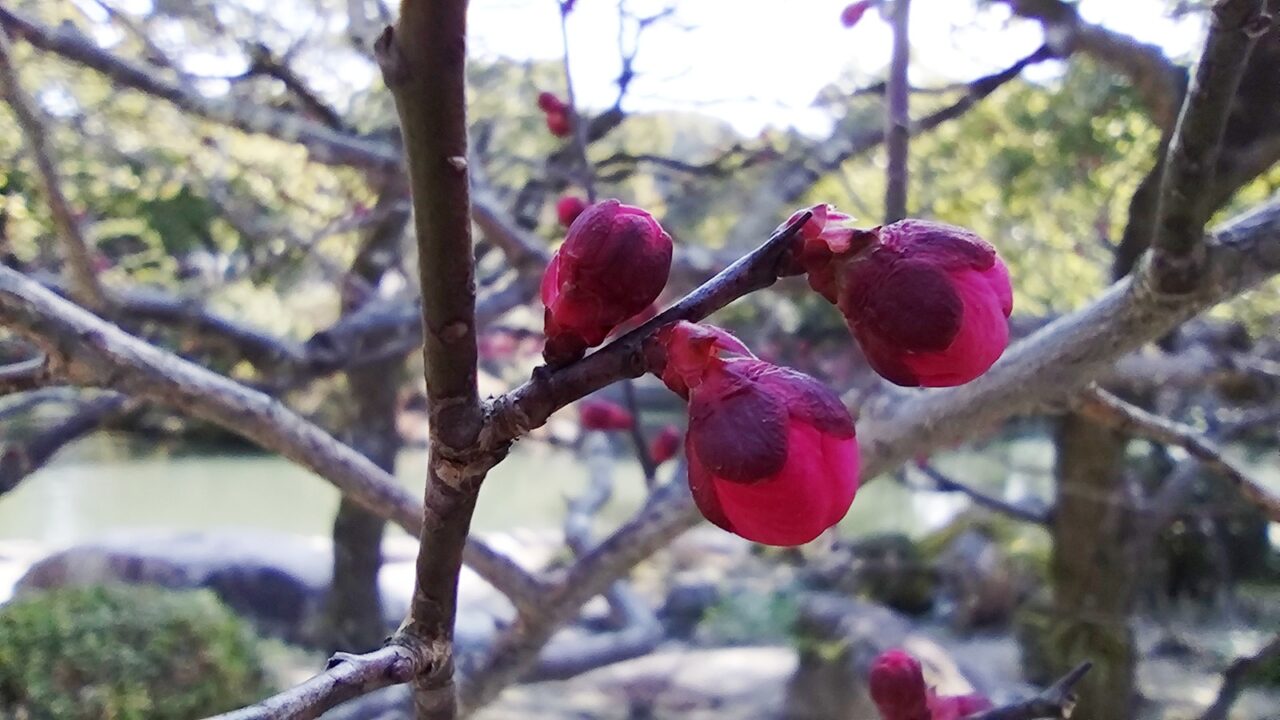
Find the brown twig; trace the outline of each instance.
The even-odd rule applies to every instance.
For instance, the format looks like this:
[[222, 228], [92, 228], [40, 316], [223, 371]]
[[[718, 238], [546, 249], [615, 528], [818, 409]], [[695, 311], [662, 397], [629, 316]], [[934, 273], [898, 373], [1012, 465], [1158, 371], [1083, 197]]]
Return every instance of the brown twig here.
[[107, 308], [107, 300], [94, 270], [90, 250], [91, 243], [85, 234], [84, 228], [65, 193], [54, 155], [44, 117], [33, 101], [21, 86], [7, 31], [0, 31], [0, 94], [10, 106], [24, 134], [39, 175], [53, 222], [66, 253], [74, 294], [81, 304], [99, 310]]
[[1249, 56], [1258, 36], [1269, 27], [1272, 19], [1263, 12], [1263, 0], [1219, 0], [1213, 7], [1209, 36], [1184, 101], [1172, 136], [1160, 185], [1157, 227], [1151, 262], [1151, 278], [1158, 292], [1185, 293], [1194, 289], [1201, 280], [1201, 269], [1205, 261], [1204, 231], [1211, 209], [1205, 189], [1211, 184], [1229, 114]]
[[0, 445], [0, 496], [16, 488], [21, 481], [44, 466], [56, 453], [71, 443], [99, 429], [105, 424], [130, 412], [137, 405], [120, 393], [107, 392], [95, 397], [76, 403], [69, 416], [21, 440], [6, 438]]
[[909, 131], [909, 108], [908, 70], [910, 51], [909, 28], [910, 0], [891, 0], [891, 22], [893, 41], [886, 97], [885, 142], [887, 155], [884, 223], [888, 224], [905, 218], [907, 214]]
[[1010, 503], [971, 487], [950, 477], [928, 462], [914, 466], [923, 474], [931, 480], [940, 492], [958, 492], [968, 497], [977, 505], [1025, 522], [1045, 526], [1049, 520], [1045, 513]]
[[336, 654], [330, 661], [326, 670], [298, 685], [246, 708], [215, 716], [209, 720], [311, 720], [342, 703], [382, 688], [407, 682], [435, 659], [418, 654], [398, 644], [393, 644], [365, 655]]
[[1074, 688], [1091, 669], [1092, 663], [1087, 661], [1079, 665], [1035, 697], [1016, 703], [996, 708], [971, 716], [966, 720], [1066, 720], [1070, 717], [1075, 705]]
[[1199, 720], [1227, 720], [1230, 714], [1230, 709], [1238, 698], [1249, 675], [1262, 665], [1280, 657], [1280, 635], [1276, 635], [1256, 653], [1236, 659], [1224, 672], [1222, 683], [1218, 694], [1214, 701], [1201, 716]]
[[475, 453], [484, 418], [478, 395], [475, 291], [466, 111], [466, 0], [438, 0], [428, 3], [403, 0], [397, 25], [386, 30], [375, 45], [377, 59], [398, 111], [414, 207], [424, 330], [424, 363], [431, 439], [423, 525], [409, 616], [396, 634], [398, 641], [429, 647], [435, 658], [413, 677], [413, 697], [417, 720], [452, 720], [457, 713], [452, 654], [459, 572], [480, 485], [490, 468], [506, 455], [506, 447]]
[[1232, 483], [1246, 500], [1256, 506], [1270, 521], [1280, 523], [1280, 498], [1271, 493], [1261, 482], [1252, 478], [1240, 465], [1225, 457], [1220, 447], [1192, 427], [1154, 414], [1127, 402], [1100, 388], [1095, 388], [1081, 395], [1079, 412], [1120, 432], [1166, 444], [1179, 446], [1209, 469]]

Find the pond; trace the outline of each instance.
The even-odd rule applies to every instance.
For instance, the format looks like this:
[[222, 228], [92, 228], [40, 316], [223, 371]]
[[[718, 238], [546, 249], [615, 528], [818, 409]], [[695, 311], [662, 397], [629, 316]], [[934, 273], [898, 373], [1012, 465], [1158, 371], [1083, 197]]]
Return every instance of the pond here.
[[[308, 535], [328, 535], [339, 494], [319, 477], [281, 457], [249, 452], [212, 452], [144, 444], [137, 440], [102, 434], [69, 448], [0, 501], [0, 540], [31, 540], [46, 546], [64, 546], [114, 530], [130, 528], [204, 529], [238, 527], [266, 529]], [[523, 442], [491, 474], [484, 487], [473, 526], [480, 532], [560, 526], [567, 498], [585, 486], [586, 468], [572, 450], [535, 442]], [[1012, 500], [1048, 497], [1051, 448], [1041, 440], [1019, 440], [942, 458], [938, 463], [957, 478]], [[894, 481], [881, 479], [863, 488], [841, 528], [850, 535], [896, 530], [916, 534], [938, 527], [969, 504], [962, 496], [907, 489]], [[615, 443], [619, 458], [613, 500], [601, 515], [605, 525], [617, 524], [642, 502], [644, 490], [639, 466], [626, 460], [627, 447], [619, 436]], [[405, 450], [399, 459], [397, 477], [406, 488], [420, 492], [427, 454], [422, 450]], [[663, 479], [673, 471], [674, 462], [659, 471]]]

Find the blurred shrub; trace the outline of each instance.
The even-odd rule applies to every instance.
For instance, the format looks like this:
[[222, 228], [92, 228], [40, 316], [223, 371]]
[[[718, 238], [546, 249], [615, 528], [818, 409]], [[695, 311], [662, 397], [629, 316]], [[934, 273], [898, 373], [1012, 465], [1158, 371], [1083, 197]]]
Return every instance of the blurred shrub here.
[[36, 720], [183, 720], [197, 718], [249, 704], [269, 694], [264, 671], [251, 630], [209, 592], [173, 592], [156, 588], [121, 585], [85, 588], [67, 588], [34, 594], [0, 607], [0, 717]]
[[696, 631], [696, 638], [702, 643], [713, 646], [738, 645], [757, 645], [792, 641], [792, 627], [797, 615], [797, 599], [784, 588], [773, 592], [750, 589], [743, 589], [726, 594], [719, 602], [708, 609]]

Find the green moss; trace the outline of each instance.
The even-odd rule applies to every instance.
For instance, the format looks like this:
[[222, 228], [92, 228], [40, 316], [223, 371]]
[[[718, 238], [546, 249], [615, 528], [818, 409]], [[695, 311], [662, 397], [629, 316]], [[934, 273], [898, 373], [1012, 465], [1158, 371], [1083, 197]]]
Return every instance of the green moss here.
[[0, 607], [0, 717], [36, 720], [181, 720], [203, 717], [252, 703], [269, 693], [256, 643], [249, 629], [209, 592], [176, 592], [144, 587], [106, 586], [57, 590], [36, 594]]

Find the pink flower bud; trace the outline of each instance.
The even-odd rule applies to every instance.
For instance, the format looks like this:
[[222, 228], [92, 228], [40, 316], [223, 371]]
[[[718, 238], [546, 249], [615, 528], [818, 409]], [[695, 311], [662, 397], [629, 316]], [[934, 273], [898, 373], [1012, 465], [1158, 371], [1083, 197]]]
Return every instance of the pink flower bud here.
[[545, 113], [564, 113], [567, 109], [567, 105], [553, 93], [544, 91], [540, 93], [537, 98], [537, 105], [540, 110]]
[[992, 708], [993, 704], [985, 696], [978, 694], [971, 694], [955, 696], [938, 696], [930, 689], [928, 700], [928, 706], [931, 713], [930, 720], [961, 720], [975, 714]]
[[631, 428], [634, 422], [633, 416], [624, 408], [611, 402], [602, 400], [583, 401], [579, 406], [579, 417], [581, 426], [587, 430], [609, 431], [614, 430], [626, 430]]
[[550, 133], [557, 137], [568, 137], [572, 132], [572, 124], [567, 112], [563, 110], [554, 110], [546, 113], [545, 118], [546, 125]]
[[541, 283], [541, 298], [545, 307], [544, 330], [547, 339], [543, 355], [549, 364], [562, 365], [581, 357], [587, 348], [600, 344], [616, 326], [649, 307], [658, 296], [667, 282], [673, 251], [671, 238], [648, 212], [613, 200], [605, 200], [586, 209], [570, 227], [565, 241], [553, 256]]
[[568, 228], [587, 207], [586, 201], [579, 197], [571, 195], [564, 195], [556, 202], [556, 210], [558, 219], [561, 225]]
[[853, 420], [835, 393], [807, 375], [744, 355], [722, 357], [721, 350], [733, 337], [713, 328], [681, 322], [659, 331], [657, 343], [666, 349], [667, 361], [660, 374], [674, 392], [688, 394], [689, 422], [685, 445], [690, 486], [697, 506], [709, 521], [746, 539], [770, 545], [789, 546], [807, 543], [845, 517], [858, 486], [858, 453]]
[[653, 440], [649, 450], [651, 459], [657, 464], [661, 464], [675, 457], [681, 447], [681, 431], [675, 425], [666, 425]]
[[845, 221], [816, 215], [798, 235], [798, 261], [808, 273], [811, 286], [839, 308], [873, 369], [892, 382], [905, 386], [952, 386], [967, 383], [987, 371], [1001, 355], [1008, 343], [1008, 318], [1012, 309], [1012, 293], [1008, 271], [992, 246], [963, 228], [912, 218], [866, 231], [850, 228]]
[[879, 655], [872, 666], [869, 679], [870, 694], [883, 720], [932, 720], [928, 702], [928, 694], [919, 661], [903, 650], [893, 649]]
[[862, 0], [853, 3], [845, 7], [841, 14], [841, 21], [845, 28], [852, 28], [859, 22], [867, 10], [876, 5], [879, 4], [879, 0]]

